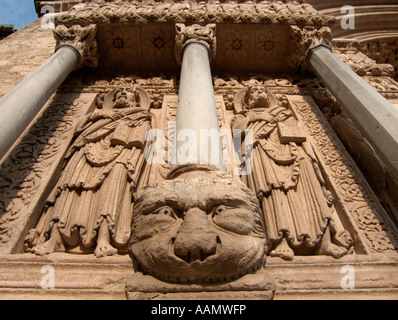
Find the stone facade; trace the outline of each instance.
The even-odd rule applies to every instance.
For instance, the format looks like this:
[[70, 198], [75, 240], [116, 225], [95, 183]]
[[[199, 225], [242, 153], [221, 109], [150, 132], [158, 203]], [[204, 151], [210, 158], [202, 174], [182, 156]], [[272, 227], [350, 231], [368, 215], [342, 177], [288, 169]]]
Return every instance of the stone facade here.
[[[0, 42], [2, 80], [0, 107], [18, 90], [17, 83], [50, 57], [60, 57], [61, 51], [75, 61], [66, 80], [51, 92], [51, 97], [1, 160], [0, 183], [0, 292], [2, 298], [62, 299], [66, 298], [105, 299], [397, 299], [398, 204], [395, 195], [398, 177], [394, 155], [373, 142], [381, 138], [394, 144], [398, 137], [389, 127], [398, 112], [393, 103], [398, 100], [394, 49], [381, 53], [376, 49], [389, 40], [379, 39], [376, 45], [338, 32], [339, 16], [316, 1], [212, 1], [206, 2], [99, 0], [95, 1], [37, 1], [37, 13], [45, 5], [55, 5], [55, 30], [43, 29], [39, 19]], [[365, 120], [364, 111], [352, 109], [329, 82], [333, 71], [356, 81], [358, 87], [375, 97], [386, 109], [371, 113]], [[43, 268], [49, 266], [55, 270], [54, 289], [43, 283]], [[333, 58], [343, 63], [344, 69], [327, 70]], [[372, 133], [364, 129], [375, 118], [381, 128]], [[324, 70], [317, 70], [317, 57], [323, 57]], [[364, 102], [357, 105], [365, 110], [373, 110]]]

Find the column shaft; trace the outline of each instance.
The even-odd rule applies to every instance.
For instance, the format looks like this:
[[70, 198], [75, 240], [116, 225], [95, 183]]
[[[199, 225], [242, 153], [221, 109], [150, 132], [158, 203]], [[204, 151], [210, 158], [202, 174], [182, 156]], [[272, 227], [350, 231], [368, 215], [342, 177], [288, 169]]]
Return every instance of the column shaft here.
[[345, 64], [340, 60], [331, 52], [330, 48], [324, 45], [320, 45], [311, 49], [307, 58], [308, 62], [316, 74], [333, 95], [356, 124], [363, 135], [380, 156], [385, 164], [392, 174], [398, 177], [398, 110]]
[[74, 68], [80, 63], [81, 58], [80, 54], [76, 49], [69, 45], [63, 45], [46, 61], [18, 84], [0, 99], [0, 160], [4, 156], [28, 126], [51, 96]]
[[[199, 164], [212, 164], [225, 171], [223, 160], [220, 132], [211, 74], [209, 56], [209, 51], [204, 45], [194, 42], [186, 45], [183, 55], [179, 92], [179, 99], [176, 120], [176, 164], [194, 163]], [[195, 154], [186, 159], [184, 152], [188, 149], [180, 147], [189, 142], [197, 144], [191, 147], [197, 150]], [[194, 133], [194, 137], [189, 136], [189, 138], [197, 138], [185, 141], [183, 138], [186, 128], [190, 132]]]

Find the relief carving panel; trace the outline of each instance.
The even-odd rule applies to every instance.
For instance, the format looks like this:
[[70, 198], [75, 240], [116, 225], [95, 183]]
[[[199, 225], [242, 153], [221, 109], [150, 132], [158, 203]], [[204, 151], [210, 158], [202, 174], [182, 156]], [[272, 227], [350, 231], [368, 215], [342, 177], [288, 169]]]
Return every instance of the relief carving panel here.
[[296, 254], [307, 255], [317, 254], [328, 255], [339, 258], [348, 253], [353, 243], [351, 236], [342, 226], [333, 203], [333, 196], [327, 188], [323, 177], [319, 169], [318, 161], [303, 129], [300, 122], [294, 112], [281, 105], [274, 95], [266, 89], [262, 83], [256, 80], [251, 80], [246, 83], [247, 87], [236, 95], [235, 102], [235, 109], [237, 113], [232, 120], [232, 128], [243, 131], [251, 129], [253, 136], [253, 146], [251, 157], [253, 161], [252, 171], [240, 176], [246, 185], [255, 193], [261, 203], [267, 229], [267, 234], [270, 244], [269, 252], [271, 256], [277, 256], [287, 260], [292, 260]]
[[131, 194], [137, 186], [146, 184], [149, 174], [149, 169], [146, 165], [145, 159], [146, 133], [151, 127], [151, 117], [149, 111], [150, 101], [147, 92], [140, 88], [126, 84], [106, 93], [99, 108], [81, 119], [75, 130], [75, 140], [65, 157], [66, 163], [58, 182], [47, 200], [45, 209], [36, 227], [31, 230], [25, 241], [26, 251], [30, 251], [38, 255], [42, 255], [58, 251], [64, 251], [90, 253], [94, 251], [97, 257], [112, 255], [126, 250], [130, 232], [130, 222], [132, 210]]
[[285, 63], [283, 57], [287, 58], [288, 54], [289, 30], [289, 26], [269, 25], [259, 27], [255, 25], [219, 25], [217, 28], [217, 55], [213, 65], [213, 70], [234, 70], [238, 71], [249, 70], [266, 70], [269, 72], [281, 72], [286, 71], [289, 66]]
[[96, 94], [58, 94], [49, 101], [42, 114], [38, 116], [37, 121], [30, 129], [5, 161], [1, 164], [0, 185], [0, 252], [5, 253], [18, 252], [22, 250], [21, 237], [32, 227], [39, 215], [45, 201], [44, 197], [49, 193], [49, 189], [54, 183], [54, 176], [58, 173], [68, 146], [73, 136], [73, 132], [79, 118], [83, 116], [93, 108]]
[[289, 102], [297, 112], [298, 117], [304, 124], [316, 155], [327, 177], [337, 201], [336, 205], [338, 205], [342, 211], [341, 217], [350, 224], [354, 231], [356, 240], [361, 245], [356, 247], [357, 253], [391, 253], [396, 252], [398, 242], [398, 232], [388, 215], [380, 204], [377, 198], [357, 167], [355, 163], [347, 153], [344, 147], [334, 132], [325, 119], [321, 115], [319, 110], [311, 98], [307, 97], [298, 97], [288, 96]]

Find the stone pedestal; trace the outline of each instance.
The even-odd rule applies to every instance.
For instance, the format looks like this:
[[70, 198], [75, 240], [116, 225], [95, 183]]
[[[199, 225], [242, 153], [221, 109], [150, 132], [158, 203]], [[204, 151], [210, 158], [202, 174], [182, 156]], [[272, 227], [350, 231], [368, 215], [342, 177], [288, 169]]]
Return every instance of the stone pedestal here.
[[172, 283], [167, 283], [159, 280], [151, 276], [140, 273], [135, 273], [128, 281], [126, 287], [126, 296], [128, 300], [221, 300], [269, 300], [273, 299], [275, 291], [275, 282], [266, 271], [263, 269], [256, 273], [246, 275], [235, 281], [223, 283], [184, 284]]

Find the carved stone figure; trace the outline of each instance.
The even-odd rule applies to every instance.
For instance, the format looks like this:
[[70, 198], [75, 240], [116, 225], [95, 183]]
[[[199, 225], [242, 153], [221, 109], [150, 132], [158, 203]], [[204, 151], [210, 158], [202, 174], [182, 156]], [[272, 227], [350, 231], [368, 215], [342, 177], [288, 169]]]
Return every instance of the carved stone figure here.
[[95, 248], [94, 254], [98, 257], [112, 255], [120, 251], [126, 250], [130, 232], [130, 222], [132, 209], [131, 194], [139, 184], [146, 183], [148, 174], [145, 165], [145, 134], [151, 127], [151, 118], [148, 111], [150, 103], [148, 94], [144, 90], [126, 85], [105, 95], [102, 108], [85, 116], [77, 126], [75, 133], [76, 139], [66, 155], [66, 164], [57, 184], [49, 198], [44, 212], [35, 229], [31, 230], [25, 242], [26, 249], [40, 256], [56, 251], [70, 251], [91, 252]]
[[317, 164], [317, 159], [299, 122], [295, 117], [292, 111], [280, 106], [274, 95], [266, 90], [265, 86], [254, 80], [249, 82], [248, 88], [237, 94], [235, 101], [235, 107], [238, 112], [232, 120], [232, 129], [240, 129], [243, 134], [246, 129], [253, 129], [253, 170], [251, 174], [242, 176], [242, 180], [255, 192], [261, 202], [266, 224], [269, 243], [270, 255], [292, 260], [295, 254], [306, 255], [315, 253], [329, 255], [338, 258], [346, 254], [352, 243], [351, 237], [342, 227], [333, 206], [333, 198], [331, 194], [325, 187], [325, 183]]
[[165, 281], [185, 283], [222, 282], [233, 280], [249, 273], [253, 273], [262, 268], [265, 262], [266, 241], [263, 219], [258, 200], [252, 192], [240, 181], [223, 172], [206, 165], [180, 165], [169, 174], [169, 180], [145, 186], [137, 191], [132, 222], [132, 234], [129, 251], [136, 270], [146, 273]]

